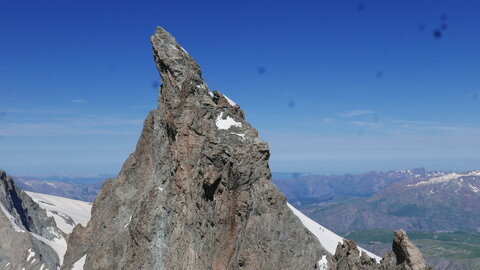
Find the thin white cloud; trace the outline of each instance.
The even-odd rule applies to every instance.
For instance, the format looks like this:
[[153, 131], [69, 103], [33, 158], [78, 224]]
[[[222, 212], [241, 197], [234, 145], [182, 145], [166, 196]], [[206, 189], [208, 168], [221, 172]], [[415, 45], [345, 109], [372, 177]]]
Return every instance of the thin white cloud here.
[[378, 126], [379, 124], [374, 122], [360, 121], [351, 121], [348, 123], [350, 123], [357, 126]]
[[438, 122], [428, 121], [424, 121], [406, 120], [394, 120], [391, 122], [399, 124], [404, 124], [421, 125], [434, 125], [439, 124]]
[[[142, 120], [136, 119], [122, 119], [114, 117], [93, 117], [91, 118], [50, 118], [48, 123], [44, 121], [32, 122], [24, 122], [20, 123], [16, 122], [12, 122], [1, 125], [0, 131], [0, 135], [7, 136], [52, 136], [75, 135], [138, 135], [141, 129]], [[132, 127], [138, 127], [138, 129], [132, 129]]]
[[331, 124], [333, 121], [333, 119], [329, 118], [322, 118], [322, 122], [325, 124]]
[[374, 111], [366, 110], [356, 110], [348, 112], [345, 113], [339, 114], [339, 116], [344, 117], [354, 117], [366, 115], [372, 114], [376, 113]]
[[88, 103], [83, 99], [73, 99], [72, 102], [78, 104], [83, 104]]

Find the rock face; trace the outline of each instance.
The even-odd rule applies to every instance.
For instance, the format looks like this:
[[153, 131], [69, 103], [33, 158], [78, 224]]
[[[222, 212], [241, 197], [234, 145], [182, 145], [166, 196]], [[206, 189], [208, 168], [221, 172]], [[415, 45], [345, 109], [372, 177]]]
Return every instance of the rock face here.
[[70, 238], [63, 269], [70, 269], [72, 265], [86, 255], [85, 269], [315, 269], [322, 256], [327, 254], [318, 241], [302, 224], [286, 205], [286, 199], [271, 182], [271, 174], [268, 166], [269, 146], [258, 138], [257, 131], [245, 121], [243, 112], [239, 106], [217, 91], [211, 93], [202, 78], [199, 66], [167, 31], [159, 27], [151, 38], [155, 62], [163, 83], [161, 87], [158, 108], [149, 113], [135, 151], [126, 161], [116, 179], [106, 181], [92, 208], [92, 217], [87, 227], [77, 226]]
[[0, 171], [0, 265], [0, 269], [57, 269], [61, 264], [61, 258], [51, 246], [51, 244], [61, 245], [62, 241], [66, 245], [62, 232], [56, 226], [53, 218], [47, 216], [45, 211], [24, 192], [14, 185], [13, 180], [2, 171]]
[[414, 270], [432, 270], [434, 269], [426, 264], [420, 251], [408, 238], [404, 230], [399, 230], [394, 232], [394, 238], [391, 251], [381, 260], [380, 264], [377, 264], [374, 259], [368, 257], [364, 251], [360, 256], [357, 246], [353, 240], [345, 240], [343, 244], [338, 244], [336, 252], [332, 259], [331, 268], [333, 270]]

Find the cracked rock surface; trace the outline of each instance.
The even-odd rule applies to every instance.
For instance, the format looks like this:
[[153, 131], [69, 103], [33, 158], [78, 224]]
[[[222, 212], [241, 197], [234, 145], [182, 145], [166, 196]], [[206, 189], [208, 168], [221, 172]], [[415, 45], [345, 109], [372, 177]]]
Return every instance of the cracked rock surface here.
[[91, 219], [86, 229], [78, 224], [70, 238], [63, 269], [70, 269], [75, 262], [86, 255], [85, 269], [298, 269], [315, 269], [322, 256], [327, 254], [318, 241], [302, 224], [286, 205], [286, 199], [272, 183], [268, 162], [270, 154], [268, 144], [259, 139], [257, 131], [245, 121], [244, 114], [240, 107], [218, 91], [209, 92], [208, 86], [202, 79], [200, 67], [169, 33], [159, 27], [151, 38], [154, 59], [162, 80], [157, 109], [150, 112], [144, 123], [143, 130], [134, 153], [129, 156], [116, 179], [107, 180], [93, 205]]

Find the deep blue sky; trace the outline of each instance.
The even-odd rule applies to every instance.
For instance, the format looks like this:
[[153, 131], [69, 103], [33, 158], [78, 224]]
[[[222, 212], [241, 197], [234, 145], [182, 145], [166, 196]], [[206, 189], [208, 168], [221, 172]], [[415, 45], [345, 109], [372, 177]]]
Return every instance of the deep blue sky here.
[[[62, 0], [24, 1], [2, 0], [0, 6], [0, 167], [13, 175], [60, 173], [83, 174], [102, 173], [115, 174], [134, 148], [147, 112], [156, 107], [158, 75], [153, 62], [149, 38], [158, 24], [173, 34], [179, 42], [199, 63], [209, 87], [221, 91], [242, 106], [248, 120], [259, 130], [261, 138], [271, 143], [271, 168], [275, 171], [301, 171], [321, 173], [338, 173], [418, 167], [449, 170], [480, 169], [480, 34], [479, 1], [244, 1], [81, 1]], [[440, 38], [433, 33], [443, 25]]]

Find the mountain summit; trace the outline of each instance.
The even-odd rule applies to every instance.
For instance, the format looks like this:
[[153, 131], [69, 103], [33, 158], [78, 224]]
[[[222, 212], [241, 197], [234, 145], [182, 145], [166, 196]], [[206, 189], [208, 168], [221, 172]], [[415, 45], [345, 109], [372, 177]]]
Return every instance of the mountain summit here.
[[244, 114], [238, 105], [219, 92], [211, 92], [202, 78], [200, 67], [169, 33], [159, 26], [151, 39], [155, 62], [162, 81], [157, 109], [149, 113], [135, 151], [126, 161], [117, 177], [106, 181], [92, 208], [92, 216], [87, 228], [77, 225], [70, 237], [63, 269], [71, 269], [75, 262], [85, 260], [84, 269], [314, 269], [319, 268], [319, 261], [328, 254], [322, 247], [316, 237], [305, 228], [299, 219], [289, 208], [285, 198], [272, 183], [268, 162], [270, 154], [268, 144], [259, 140], [257, 131], [244, 119]]

